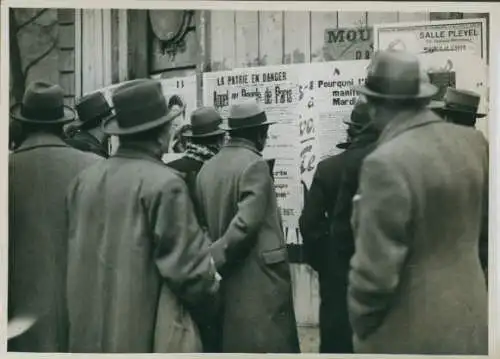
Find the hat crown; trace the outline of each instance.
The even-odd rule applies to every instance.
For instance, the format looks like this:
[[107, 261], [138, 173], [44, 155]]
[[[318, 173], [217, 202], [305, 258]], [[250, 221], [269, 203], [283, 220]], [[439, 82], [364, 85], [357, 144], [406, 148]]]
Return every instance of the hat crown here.
[[101, 92], [94, 92], [96, 93], [89, 94], [82, 97], [75, 106], [75, 108], [78, 114], [80, 121], [84, 122], [98, 118], [103, 118], [111, 114], [111, 108], [104, 96]]
[[418, 94], [421, 79], [419, 62], [417, 58], [411, 54], [404, 51], [393, 50], [379, 52], [375, 54], [370, 65], [366, 83], [368, 88], [377, 92], [388, 95], [395, 95], [404, 94], [409, 95]]
[[218, 112], [212, 107], [200, 107], [194, 111], [191, 115], [190, 122], [190, 129], [194, 136], [200, 136], [218, 132], [219, 126], [222, 122], [222, 118]]
[[112, 100], [116, 115], [116, 119], [120, 127], [129, 128], [154, 121], [166, 115], [168, 111], [165, 97], [162, 92], [161, 84], [158, 81], [149, 79], [139, 79], [130, 81], [122, 85], [115, 90], [112, 96]]
[[242, 100], [234, 104], [230, 108], [228, 117], [232, 119], [243, 119], [255, 116], [265, 112], [264, 111], [257, 99], [253, 98]]
[[29, 108], [48, 109], [53, 109], [62, 107], [64, 104], [64, 91], [59, 85], [41, 81], [36, 81], [29, 84], [27, 88], [23, 97], [22, 105]]

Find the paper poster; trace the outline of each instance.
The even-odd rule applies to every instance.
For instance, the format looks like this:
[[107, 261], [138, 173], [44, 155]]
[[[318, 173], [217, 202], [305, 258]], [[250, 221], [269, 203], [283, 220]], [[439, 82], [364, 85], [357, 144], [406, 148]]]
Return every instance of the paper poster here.
[[[183, 124], [189, 122], [191, 112], [195, 110], [197, 105], [197, 94], [196, 75], [191, 76], [166, 79], [156, 78], [161, 84], [163, 94], [167, 103], [167, 104], [173, 95], [177, 95], [186, 107], [185, 114], [174, 121], [172, 129], [172, 134]], [[129, 81], [118, 83], [96, 90], [102, 92], [110, 105], [113, 106], [112, 96], [115, 89]], [[119, 142], [117, 136], [111, 136], [110, 143], [110, 153], [112, 154], [116, 151]]]
[[335, 146], [345, 140], [347, 127], [343, 121], [349, 121], [353, 106], [357, 100], [358, 94], [354, 88], [363, 84], [366, 76], [366, 69], [369, 63], [367, 60], [343, 61], [311, 64], [307, 64], [307, 71], [302, 72], [309, 80], [309, 86], [313, 88], [309, 91], [314, 99], [316, 110], [318, 114], [318, 119], [316, 126], [320, 152], [319, 151], [320, 160], [339, 153], [342, 151]]
[[263, 153], [263, 158], [272, 158], [276, 160], [274, 170], [275, 187], [278, 203], [285, 226], [298, 223], [298, 218], [300, 214], [300, 187], [298, 157], [298, 139], [296, 107], [298, 99], [297, 75], [296, 66], [274, 66], [268, 67], [248, 68], [224, 72], [205, 73], [203, 79], [203, 105], [216, 107], [223, 117], [227, 117], [230, 104], [242, 98], [258, 98], [265, 110], [269, 120], [276, 121], [276, 125], [270, 126], [268, 143]]
[[363, 60], [366, 60], [371, 58], [373, 51], [373, 31], [372, 27], [360, 27], [358, 28], [331, 28], [325, 29], [325, 44], [323, 48], [323, 58], [327, 61]]
[[[424, 23], [398, 24], [385, 24], [374, 26], [374, 42], [375, 50], [394, 48], [404, 49], [413, 53], [418, 56], [424, 69], [433, 84], [440, 90], [434, 100], [441, 100], [448, 86], [477, 92], [481, 97], [478, 111], [488, 113], [489, 104], [488, 69], [486, 58], [487, 54], [486, 31], [486, 19], [467, 19], [465, 20], [456, 20], [436, 21]], [[476, 128], [480, 130], [488, 137], [487, 118], [477, 120]]]
[[401, 46], [408, 51], [417, 54], [448, 53], [454, 53], [459, 55], [466, 54], [472, 54], [477, 57], [482, 59], [486, 59], [487, 53], [486, 48], [487, 44], [486, 39], [486, 19], [467, 19], [465, 20], [452, 20], [412, 23], [382, 24], [374, 26], [374, 46], [375, 50], [382, 50], [397, 46]]

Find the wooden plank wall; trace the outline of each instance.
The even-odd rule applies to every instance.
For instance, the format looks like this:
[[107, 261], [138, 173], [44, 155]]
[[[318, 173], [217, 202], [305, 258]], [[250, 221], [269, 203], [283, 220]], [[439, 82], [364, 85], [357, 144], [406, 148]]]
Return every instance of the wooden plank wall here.
[[59, 62], [58, 66], [59, 74], [59, 83], [65, 92], [64, 99], [66, 105], [73, 106], [75, 101], [76, 88], [75, 83], [75, 13], [74, 9], [57, 9], [58, 33], [58, 58]]
[[114, 58], [112, 44], [112, 13], [110, 9], [83, 9], [81, 12], [81, 21], [82, 25], [81, 34], [81, 42], [82, 46], [81, 57], [81, 93], [82, 95], [112, 84], [113, 77], [112, 66], [112, 59]]
[[[315, 12], [249, 11], [241, 12], [223, 10], [211, 12], [208, 26], [210, 35], [208, 41], [210, 58], [205, 70], [212, 71], [218, 71], [253, 66], [258, 66], [314, 62], [324, 61], [323, 50], [325, 39], [324, 33], [326, 28], [369, 26], [379, 23], [421, 21], [429, 19], [429, 13], [404, 13], [328, 12]], [[294, 296], [298, 323], [302, 325], [317, 325], [319, 321], [318, 316], [319, 294], [316, 274], [307, 265], [299, 264], [292, 264], [292, 271], [294, 286]]]

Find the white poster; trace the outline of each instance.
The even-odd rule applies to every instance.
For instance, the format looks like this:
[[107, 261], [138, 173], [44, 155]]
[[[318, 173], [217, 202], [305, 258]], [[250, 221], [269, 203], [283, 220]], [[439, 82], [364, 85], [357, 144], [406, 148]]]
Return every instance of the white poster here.
[[[186, 109], [185, 114], [174, 121], [172, 134], [182, 125], [189, 122], [191, 113], [196, 109], [197, 103], [197, 94], [196, 75], [184, 77], [164, 79], [153, 77], [161, 82], [163, 94], [167, 103], [168, 104], [173, 95], [178, 95]], [[112, 96], [115, 89], [129, 81], [118, 83], [96, 90], [102, 92], [110, 105], [113, 106]], [[111, 136], [110, 145], [110, 153], [114, 154], [118, 146], [118, 138], [115, 136]]]
[[[274, 168], [275, 188], [278, 202], [286, 231], [296, 233], [286, 229], [291, 226], [296, 227], [300, 213], [300, 185], [298, 159], [298, 138], [296, 108], [298, 99], [297, 72], [295, 66], [274, 66], [268, 67], [248, 68], [222, 72], [205, 73], [203, 79], [203, 103], [207, 106], [212, 106], [219, 111], [225, 119], [228, 115], [229, 106], [239, 99], [247, 97], [260, 99], [269, 120], [278, 122], [274, 125], [270, 126], [268, 142], [263, 154], [264, 158], [272, 158], [276, 160]], [[297, 238], [289, 241], [296, 242]]]
[[[412, 52], [418, 56], [424, 69], [428, 74], [432, 83], [438, 86], [439, 91], [434, 99], [441, 100], [447, 87], [470, 90], [478, 93], [481, 97], [478, 111], [488, 114], [489, 104], [488, 69], [486, 58], [487, 54], [486, 29], [485, 19], [468, 19], [464, 20], [451, 20], [420, 23], [383, 24], [374, 26], [374, 46], [376, 51], [391, 48], [399, 48]], [[476, 128], [481, 131], [488, 138], [487, 118], [477, 120]]]
[[487, 53], [486, 48], [487, 44], [486, 39], [486, 19], [467, 19], [463, 20], [452, 20], [412, 23], [380, 24], [374, 26], [374, 50], [382, 50], [401, 45], [408, 51], [417, 54], [448, 53], [455, 53], [459, 55], [466, 54], [471, 54], [482, 59], [486, 59]]
[[[357, 61], [342, 61], [321, 63], [302, 65], [306, 67], [301, 73], [306, 75], [301, 75], [309, 80], [309, 91], [314, 100], [315, 105], [318, 116], [318, 120], [316, 124], [316, 131], [318, 138], [320, 150], [319, 155], [321, 159], [340, 153], [342, 151], [335, 146], [345, 140], [347, 127], [343, 121], [349, 121], [353, 106], [357, 100], [358, 94], [354, 88], [363, 84], [366, 76], [366, 69], [369, 63], [366, 59]], [[303, 81], [304, 85], [308, 81]]]
[[322, 158], [342, 152], [335, 146], [346, 139], [346, 126], [343, 121], [349, 120], [352, 108], [358, 96], [354, 88], [364, 82], [368, 60], [275, 66], [239, 69], [231, 71], [204, 74], [203, 103], [220, 111], [223, 117], [227, 117], [230, 104], [241, 97], [256, 97], [260, 99], [269, 119], [278, 123], [270, 127], [269, 141], [263, 154], [264, 158], [276, 158], [274, 173], [277, 197], [284, 224], [287, 243], [300, 243], [301, 239], [298, 230], [298, 221], [303, 205], [304, 190], [309, 189], [318, 163]]

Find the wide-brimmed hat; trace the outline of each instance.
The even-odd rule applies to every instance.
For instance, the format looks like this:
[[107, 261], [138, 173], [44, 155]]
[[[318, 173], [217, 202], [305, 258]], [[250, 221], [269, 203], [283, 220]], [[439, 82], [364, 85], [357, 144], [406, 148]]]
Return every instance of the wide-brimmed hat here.
[[228, 131], [233, 131], [248, 128], [264, 126], [270, 125], [276, 122], [268, 121], [266, 114], [259, 101], [254, 98], [248, 98], [232, 105], [229, 110], [229, 115], [227, 120], [228, 126], [222, 128]]
[[[371, 122], [371, 118], [369, 114], [369, 105], [365, 102], [358, 102], [354, 106], [350, 116], [350, 121], [344, 121], [344, 124], [348, 125], [348, 131], [354, 136], [355, 136], [361, 133], [369, 126]], [[344, 149], [348, 148], [351, 143], [348, 139], [347, 141], [340, 143], [336, 145], [337, 148]]]
[[465, 90], [448, 87], [443, 98], [443, 101], [432, 101], [429, 106], [430, 109], [440, 113], [461, 113], [473, 115], [477, 118], [482, 118], [486, 116], [486, 114], [480, 113], [477, 112], [480, 101], [480, 95], [472, 91]]
[[379, 51], [374, 54], [369, 66], [366, 80], [364, 85], [356, 88], [357, 91], [368, 97], [395, 100], [429, 99], [437, 93], [438, 88], [427, 81], [423, 81], [418, 57], [408, 52], [394, 49], [392, 50]]
[[58, 85], [41, 81], [37, 81], [29, 84], [24, 94], [22, 102], [14, 104], [10, 110], [10, 115], [13, 119], [27, 123], [38, 124], [55, 124], [71, 122], [75, 119], [75, 111], [68, 106], [64, 104], [64, 90]]
[[75, 121], [75, 125], [79, 127], [96, 126], [102, 121], [106, 119], [112, 115], [112, 109], [102, 92], [95, 92], [90, 94], [86, 95], [79, 99], [79, 100], [75, 106], [76, 111], [78, 115], [78, 119]]
[[195, 138], [208, 137], [212, 136], [221, 135], [226, 132], [219, 127], [223, 120], [219, 113], [215, 109], [211, 107], [201, 107], [192, 112], [190, 120], [191, 126], [183, 135], [184, 137]]
[[162, 91], [160, 82], [150, 79], [141, 79], [137, 80], [133, 80], [122, 85], [115, 90], [113, 94], [112, 101], [114, 105], [115, 114], [105, 121], [102, 126], [104, 132], [110, 135], [127, 135], [134, 134], [150, 130], [161, 126], [171, 121], [183, 113], [179, 110], [168, 110], [166, 101]]

